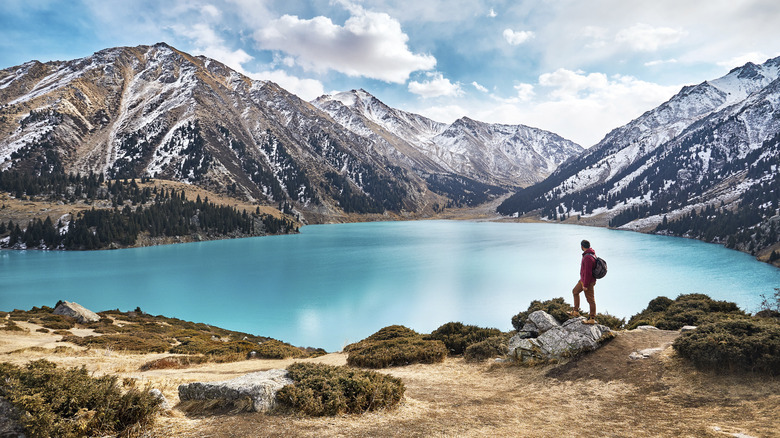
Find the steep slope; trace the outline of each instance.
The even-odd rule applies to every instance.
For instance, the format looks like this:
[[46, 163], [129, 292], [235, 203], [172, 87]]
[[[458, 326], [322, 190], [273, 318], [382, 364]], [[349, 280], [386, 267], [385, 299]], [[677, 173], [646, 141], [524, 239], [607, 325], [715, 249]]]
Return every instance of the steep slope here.
[[355, 134], [374, 139], [388, 151], [402, 154], [405, 161], [422, 174], [448, 174], [489, 184], [507, 187], [526, 186], [542, 180], [563, 162], [583, 151], [581, 147], [550, 132], [521, 125], [506, 125], [482, 123], [464, 117], [449, 125], [436, 122], [421, 116], [389, 107], [363, 89], [317, 98], [313, 103]]
[[153, 176], [195, 184], [246, 199], [292, 207], [317, 221], [351, 212], [374, 213], [430, 210], [429, 203], [442, 200], [428, 191], [421, 178], [376, 151], [372, 143], [334, 123], [327, 115], [272, 83], [252, 80], [206, 57], [194, 57], [161, 43], [154, 46], [108, 49], [75, 61], [42, 63], [35, 61], [0, 71], [0, 157], [2, 169], [14, 168], [34, 172], [100, 173], [112, 178]]
[[[557, 219], [578, 215], [606, 225], [631, 229], [654, 229], [659, 226], [658, 231], [701, 238], [756, 253], [777, 246], [777, 221], [770, 219], [777, 214], [779, 189], [777, 171], [780, 160], [780, 57], [759, 66], [749, 63], [716, 80], [685, 88], [666, 103], [608, 134], [602, 141], [580, 157], [565, 164], [543, 183], [520, 192], [507, 200], [498, 210], [505, 214], [522, 214], [537, 210], [544, 218]], [[695, 221], [700, 214], [706, 215], [704, 221]]]

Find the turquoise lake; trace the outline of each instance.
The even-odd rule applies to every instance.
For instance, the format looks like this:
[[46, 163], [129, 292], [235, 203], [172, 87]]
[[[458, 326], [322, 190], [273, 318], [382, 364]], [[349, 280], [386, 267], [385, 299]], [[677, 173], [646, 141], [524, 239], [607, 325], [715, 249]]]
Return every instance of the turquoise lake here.
[[780, 269], [757, 261], [752, 256], [711, 244], [686, 239], [559, 224], [528, 224], [452, 221], [414, 221], [305, 226], [300, 234], [94, 252], [27, 251], [0, 251], [0, 310], [24, 309], [44, 305], [53, 306], [59, 299], [77, 302], [94, 311], [141, 308], [145, 313], [168, 316], [279, 339], [297, 345], [336, 351], [389, 325], [402, 324], [420, 332], [429, 332], [450, 321], [511, 330], [511, 317], [527, 308], [531, 301], [563, 297], [571, 304], [571, 289], [579, 278], [580, 240], [589, 239], [598, 255], [607, 260], [610, 273], [595, 286], [598, 310], [627, 318], [645, 308], [650, 300], [662, 294], [672, 299], [683, 293], [705, 293], [715, 299], [733, 301], [749, 313], [758, 310], [762, 294], [770, 296], [780, 284]]

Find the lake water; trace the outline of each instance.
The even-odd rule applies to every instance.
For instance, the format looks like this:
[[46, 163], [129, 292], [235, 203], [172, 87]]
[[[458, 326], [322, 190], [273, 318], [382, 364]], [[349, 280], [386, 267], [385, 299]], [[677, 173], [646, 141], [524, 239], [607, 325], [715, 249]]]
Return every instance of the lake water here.
[[526, 309], [531, 301], [562, 297], [571, 303], [571, 289], [579, 278], [580, 240], [589, 239], [598, 255], [609, 262], [609, 274], [596, 285], [597, 310], [628, 318], [646, 307], [650, 300], [662, 294], [672, 299], [683, 293], [704, 293], [716, 299], [733, 301], [749, 312], [757, 311], [761, 294], [771, 295], [780, 284], [780, 269], [756, 261], [753, 257], [715, 245], [686, 239], [559, 224], [529, 224], [447, 221], [417, 221], [305, 226], [299, 235], [261, 237], [109, 251], [80, 252], [0, 251], [0, 310], [25, 309], [43, 305], [53, 306], [59, 300], [75, 301], [94, 311], [113, 309], [132, 310], [139, 306], [144, 311], [275, 338], [300, 346], [313, 346], [335, 351], [388, 325], [402, 324], [421, 332], [430, 332], [446, 322], [453, 321], [511, 330], [511, 316]]

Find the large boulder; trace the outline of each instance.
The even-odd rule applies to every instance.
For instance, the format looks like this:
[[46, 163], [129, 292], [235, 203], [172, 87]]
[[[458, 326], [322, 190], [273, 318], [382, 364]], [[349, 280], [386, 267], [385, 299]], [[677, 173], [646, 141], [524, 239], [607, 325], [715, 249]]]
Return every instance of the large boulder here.
[[288, 371], [279, 369], [274, 369], [267, 371], [255, 372], [226, 381], [212, 382], [198, 382], [183, 384], [178, 387], [180, 401], [201, 400], [224, 400], [230, 402], [236, 401], [249, 397], [252, 401], [253, 410], [259, 412], [266, 412], [274, 407], [277, 392], [283, 387], [294, 383], [288, 376]]
[[93, 312], [74, 302], [60, 301], [53, 311], [54, 314], [66, 316], [74, 318], [80, 323], [95, 322], [100, 321], [100, 316]]
[[[583, 323], [584, 317], [572, 318], [561, 324], [550, 315], [543, 311], [537, 311], [529, 315], [528, 321], [521, 331], [510, 339], [508, 344], [509, 356], [514, 359], [522, 362], [559, 360], [563, 358], [572, 357], [584, 352], [595, 350], [605, 341], [615, 336], [614, 332], [604, 325], [598, 324], [589, 325]], [[528, 333], [539, 333], [536, 337], [528, 337]]]

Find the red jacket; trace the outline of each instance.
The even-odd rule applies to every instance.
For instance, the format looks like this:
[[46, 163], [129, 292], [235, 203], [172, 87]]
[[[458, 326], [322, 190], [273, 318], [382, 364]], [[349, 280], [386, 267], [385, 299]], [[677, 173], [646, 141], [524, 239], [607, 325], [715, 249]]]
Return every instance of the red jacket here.
[[592, 284], [595, 284], [596, 280], [593, 276], [592, 271], [595, 264], [595, 250], [592, 248], [587, 248], [583, 253], [581, 264], [580, 279], [584, 288]]

